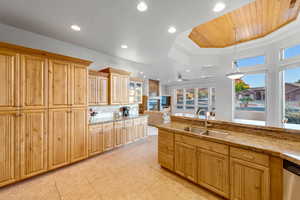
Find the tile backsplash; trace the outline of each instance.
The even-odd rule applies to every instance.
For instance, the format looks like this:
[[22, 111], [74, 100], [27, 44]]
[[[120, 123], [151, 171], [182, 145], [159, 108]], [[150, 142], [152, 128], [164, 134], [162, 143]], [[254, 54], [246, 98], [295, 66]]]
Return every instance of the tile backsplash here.
[[[124, 106], [123, 104], [122, 106], [117, 105], [115, 106], [90, 106], [89, 109], [91, 109], [96, 112], [97, 112], [97, 115], [93, 117], [98, 118], [113, 118], [114, 116], [114, 112], [119, 112], [121, 107], [125, 107]], [[124, 105], [126, 106], [130, 107], [130, 111], [129, 112], [130, 116], [135, 116], [139, 114], [139, 109], [138, 104], [133, 104], [131, 105]]]

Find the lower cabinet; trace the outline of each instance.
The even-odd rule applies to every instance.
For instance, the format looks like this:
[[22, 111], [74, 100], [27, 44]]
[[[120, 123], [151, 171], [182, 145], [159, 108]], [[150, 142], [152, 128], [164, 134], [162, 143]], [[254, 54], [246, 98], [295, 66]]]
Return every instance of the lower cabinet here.
[[17, 111], [6, 111], [4, 112], [0, 112], [0, 168], [0, 187], [7, 184], [14, 182], [19, 179], [19, 156], [18, 149], [20, 140], [19, 135], [19, 122], [18, 124], [19, 119], [18, 115], [19, 115]]
[[269, 169], [263, 166], [249, 162], [233, 158], [230, 159], [231, 183], [231, 200], [269, 200], [270, 187], [269, 178], [270, 178], [269, 173]]
[[116, 147], [118, 147], [124, 144], [125, 144], [125, 136], [124, 125], [124, 121], [117, 121], [119, 122], [114, 122], [114, 129], [116, 140]]
[[197, 182], [197, 150], [195, 146], [189, 145], [183, 143], [175, 142], [175, 172], [181, 175], [194, 182]]
[[85, 108], [72, 108], [71, 111], [71, 124], [70, 145], [70, 160], [71, 162], [75, 162], [83, 159], [87, 157], [87, 141], [88, 137], [87, 116], [87, 109]]
[[103, 152], [103, 124], [98, 124], [89, 127], [89, 156], [95, 155], [100, 153]]
[[112, 121], [111, 123], [107, 123], [103, 124], [103, 133], [104, 147], [104, 151], [107, 151], [113, 149], [115, 146], [115, 138], [114, 125]]
[[47, 165], [48, 157], [47, 158], [48, 152], [48, 123], [47, 125], [48, 119], [48, 114], [47, 110], [28, 110], [21, 112], [20, 123], [21, 123], [20, 130], [20, 138], [21, 142], [20, 151], [20, 161], [21, 179], [26, 178], [47, 171], [48, 167]]
[[49, 164], [49, 169], [52, 169], [60, 167], [66, 165], [71, 162], [70, 161], [69, 151], [70, 139], [70, 133], [71, 129], [70, 125], [71, 119], [71, 113], [70, 109], [66, 108], [68, 109], [53, 109], [49, 110]]
[[125, 142], [126, 144], [131, 143], [134, 139], [135, 131], [134, 133], [133, 126], [133, 121], [132, 119], [128, 119], [124, 121], [124, 128]]
[[168, 169], [174, 171], [174, 133], [167, 131], [166, 131], [159, 129], [158, 136], [158, 158], [159, 164], [163, 167]]
[[198, 167], [198, 184], [199, 184], [223, 196], [228, 198], [229, 196], [229, 160], [228, 155], [224, 155], [217, 153], [198, 148], [197, 155]]

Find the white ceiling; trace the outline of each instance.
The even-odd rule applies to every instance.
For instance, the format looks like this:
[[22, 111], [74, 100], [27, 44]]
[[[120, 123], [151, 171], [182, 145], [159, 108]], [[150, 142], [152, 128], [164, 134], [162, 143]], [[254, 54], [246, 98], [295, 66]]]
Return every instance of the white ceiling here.
[[[136, 6], [139, 0], [1, 0], [0, 5], [0, 22], [57, 39], [75, 44], [129, 60], [132, 61], [149, 65], [154, 73], [159, 71], [158, 77], [163, 78], [168, 75], [174, 66], [180, 66], [180, 63], [170, 59], [168, 55], [177, 36], [193, 27], [218, 16], [212, 10], [212, 9], [217, 0], [145, 0], [149, 8], [147, 12], [141, 13], [137, 11]], [[219, 15], [239, 7], [246, 3], [250, 0], [224, 0], [227, 4], [227, 9]], [[176, 26], [178, 32], [173, 35], [169, 34], [167, 30], [170, 25]], [[71, 24], [78, 24], [81, 28], [81, 32], [75, 32], [70, 29]], [[127, 49], [121, 49], [120, 44], [125, 44], [130, 47]]]

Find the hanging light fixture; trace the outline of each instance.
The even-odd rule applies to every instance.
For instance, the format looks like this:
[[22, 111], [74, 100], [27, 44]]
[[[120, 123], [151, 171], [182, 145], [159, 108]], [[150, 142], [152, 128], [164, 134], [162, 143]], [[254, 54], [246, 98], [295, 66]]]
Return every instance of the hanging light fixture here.
[[[238, 64], [236, 59], [234, 59], [233, 66], [232, 68], [234, 69], [234, 72], [226, 74], [226, 77], [233, 80], [240, 79], [245, 76], [245, 74], [239, 71]], [[237, 58], [237, 44], [235, 45], [234, 58]], [[238, 41], [237, 38], [237, 28], [234, 28], [235, 32], [235, 39], [236, 43]]]

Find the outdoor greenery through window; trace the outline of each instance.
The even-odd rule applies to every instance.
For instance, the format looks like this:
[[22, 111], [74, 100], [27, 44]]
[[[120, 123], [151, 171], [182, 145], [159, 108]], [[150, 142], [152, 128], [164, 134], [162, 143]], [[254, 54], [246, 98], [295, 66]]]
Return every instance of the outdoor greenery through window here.
[[241, 79], [235, 80], [235, 119], [240, 119], [260, 121], [265, 121], [265, 100], [266, 96], [265, 81], [265, 76], [264, 72], [259, 74], [249, 74], [245, 76]]
[[206, 88], [199, 88], [197, 89], [198, 93], [198, 107], [199, 107], [203, 110], [208, 111], [209, 107], [208, 109], [209, 105], [209, 98], [208, 89]]
[[258, 65], [265, 64], [265, 56], [257, 56], [253, 57], [250, 57], [236, 60], [237, 62], [238, 67], [247, 67], [254, 66]]
[[300, 45], [298, 45], [291, 47], [287, 48], [286, 47], [283, 51], [283, 59], [288, 59], [298, 56], [300, 56]]
[[286, 123], [287, 127], [293, 128], [293, 126], [288, 126], [291, 125], [297, 125], [298, 129], [300, 125], [300, 67], [299, 67], [297, 68], [286, 69], [284, 72], [284, 103], [284, 122]]
[[186, 89], [186, 109], [189, 110], [194, 110], [195, 108], [195, 89], [193, 88], [191, 89]]

